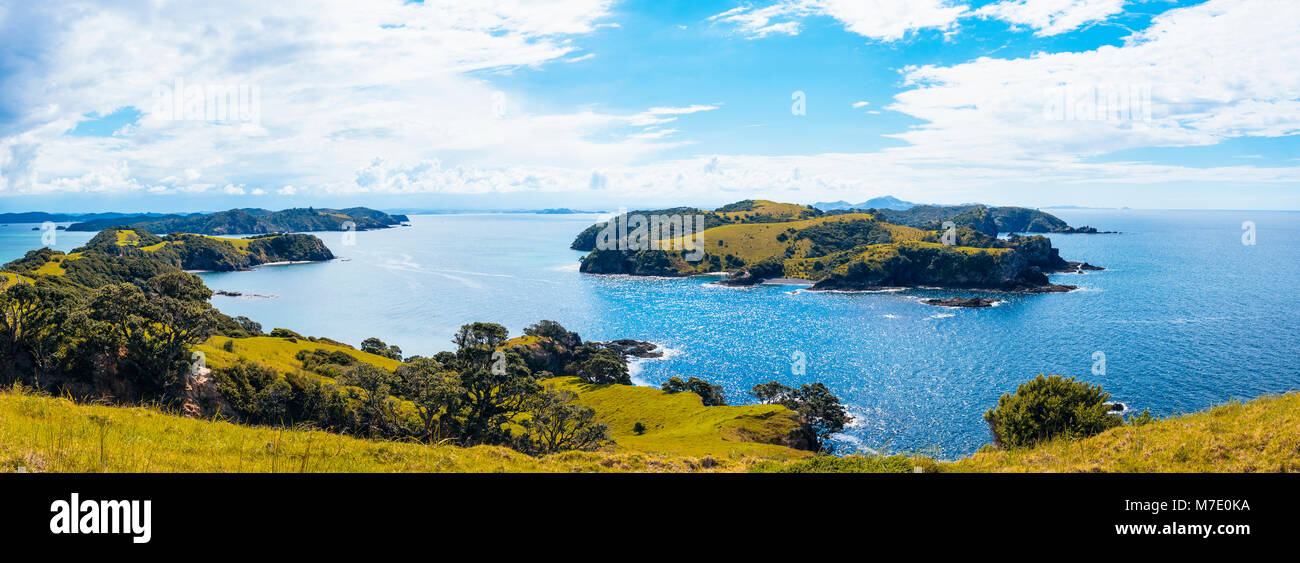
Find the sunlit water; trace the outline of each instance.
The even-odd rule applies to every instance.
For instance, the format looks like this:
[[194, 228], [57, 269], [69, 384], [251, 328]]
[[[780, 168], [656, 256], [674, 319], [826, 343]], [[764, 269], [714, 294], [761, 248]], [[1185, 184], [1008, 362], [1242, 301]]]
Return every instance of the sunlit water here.
[[[1300, 279], [1300, 213], [1266, 212], [1067, 211], [1056, 213], [1071, 223], [1123, 231], [1120, 235], [1053, 235], [1064, 257], [1108, 267], [1107, 271], [1053, 278], [1082, 288], [1069, 294], [1003, 296], [1008, 302], [990, 309], [944, 309], [919, 304], [918, 298], [981, 293], [919, 290], [869, 294], [823, 294], [780, 285], [735, 290], [706, 284], [708, 279], [652, 279], [582, 275], [575, 268], [582, 253], [566, 248], [574, 235], [593, 221], [593, 216], [501, 215], [414, 216], [411, 227], [357, 233], [355, 245], [343, 245], [342, 233], [319, 233], [340, 259], [326, 263], [263, 267], [255, 271], [202, 274], [209, 287], [272, 296], [268, 298], [213, 297], [213, 303], [227, 314], [248, 316], [264, 324], [356, 343], [374, 335], [412, 355], [450, 349], [452, 331], [467, 321], [497, 321], [516, 333], [538, 319], [554, 319], [588, 339], [637, 338], [669, 347], [668, 358], [639, 364], [636, 380], [654, 386], [673, 375], [698, 376], [724, 386], [731, 403], [752, 402], [747, 392], [756, 382], [826, 382], [858, 418], [839, 440], [847, 452], [859, 447], [891, 451], [927, 449], [949, 458], [969, 453], [990, 439], [981, 414], [1019, 383], [1039, 373], [1058, 373], [1099, 383], [1129, 407], [1163, 415], [1200, 409], [1232, 399], [1300, 388], [1300, 370], [1295, 361], [1300, 324], [1294, 312]], [[0, 258], [9, 260], [42, 243], [31, 225], [0, 226]], [[59, 232], [56, 248], [69, 249], [87, 241], [92, 234]], [[1242, 221], [1256, 223], [1257, 245], [1242, 245]]]

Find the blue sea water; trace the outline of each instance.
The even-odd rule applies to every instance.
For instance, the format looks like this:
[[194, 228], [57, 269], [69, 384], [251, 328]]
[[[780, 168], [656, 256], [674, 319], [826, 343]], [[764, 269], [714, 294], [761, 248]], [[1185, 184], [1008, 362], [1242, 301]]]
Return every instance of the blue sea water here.
[[[948, 309], [921, 305], [919, 298], [982, 293], [932, 290], [863, 294], [815, 293], [777, 284], [737, 290], [707, 284], [708, 278], [654, 279], [582, 275], [576, 270], [581, 253], [567, 249], [574, 235], [595, 220], [591, 215], [436, 215], [411, 217], [414, 226], [356, 233], [355, 245], [346, 245], [341, 233], [319, 233], [340, 259], [326, 263], [261, 267], [257, 271], [202, 274], [209, 287], [272, 296], [268, 298], [213, 297], [213, 304], [230, 315], [246, 315], [264, 324], [353, 343], [374, 335], [412, 355], [450, 349], [452, 331], [467, 321], [497, 321], [516, 333], [539, 319], [554, 319], [588, 339], [637, 338], [668, 347], [668, 357], [636, 365], [636, 381], [653, 386], [674, 375], [701, 377], [723, 386], [732, 404], [752, 402], [747, 392], [756, 383], [776, 380], [789, 384], [822, 381], [841, 397], [856, 420], [839, 439], [843, 451], [930, 451], [948, 459], [970, 453], [990, 439], [981, 415], [1003, 394], [1039, 373], [1057, 373], [1098, 383], [1132, 409], [1164, 415], [1197, 410], [1233, 399], [1300, 389], [1300, 371], [1296, 358], [1300, 321], [1295, 312], [1300, 281], [1300, 213], [1239, 211], [1126, 211], [1070, 210], [1053, 212], [1071, 223], [1124, 232], [1116, 235], [1052, 235], [1063, 257], [1107, 267], [1107, 271], [1052, 276], [1056, 282], [1081, 286], [1068, 294], [1003, 295], [1007, 302], [989, 309]], [[27, 225], [0, 226], [0, 259], [11, 260], [40, 245], [40, 234]], [[85, 242], [92, 234], [59, 232], [56, 248], [67, 250]], [[1242, 244], [1243, 221], [1255, 223], [1257, 245]]]

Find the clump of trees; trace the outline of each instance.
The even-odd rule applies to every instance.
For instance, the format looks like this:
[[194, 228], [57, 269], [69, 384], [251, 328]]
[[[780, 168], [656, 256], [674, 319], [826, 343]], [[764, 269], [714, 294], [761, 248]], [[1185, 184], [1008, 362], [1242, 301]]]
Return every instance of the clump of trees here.
[[822, 383], [803, 384], [797, 390], [774, 381], [753, 386], [751, 394], [763, 404], [780, 404], [797, 413], [802, 421], [801, 432], [806, 440], [819, 451], [830, 451], [832, 447], [828, 440], [830, 436], [843, 430], [852, 420], [836, 396]]
[[[996, 407], [986, 412], [983, 417], [989, 425], [995, 446], [1002, 448], [1029, 447], [1058, 437], [1070, 439], [1088, 437], [1122, 424], [1120, 416], [1112, 414], [1107, 403], [1111, 396], [1099, 386], [1056, 375], [1045, 376], [1040, 374], [1037, 378], [1019, 385], [1014, 393], [1001, 395]], [[1149, 413], [1145, 413], [1137, 423], [1141, 424], [1150, 420]]]
[[371, 337], [362, 341], [360, 350], [369, 353], [389, 358], [398, 361], [402, 361], [402, 353], [401, 348], [395, 345], [388, 345], [380, 339], [375, 337]]
[[185, 375], [192, 369], [191, 347], [207, 339], [217, 326], [219, 313], [206, 301], [211, 293], [197, 276], [175, 270], [149, 278], [141, 283], [112, 283], [93, 289], [66, 282], [13, 283], [0, 294], [0, 383], [20, 382], [44, 388], [58, 388], [78, 396], [104, 395], [127, 400], [176, 398], [183, 389]]
[[700, 396], [704, 406], [723, 406], [727, 405], [723, 388], [719, 385], [714, 385], [702, 379], [691, 377], [684, 381], [680, 377], [672, 376], [661, 385], [662, 390], [669, 393], [676, 393], [686, 391], [692, 392]]
[[393, 371], [360, 361], [345, 352], [319, 350], [298, 352], [297, 357], [305, 370], [336, 379], [339, 385], [315, 384], [304, 373], [291, 378], [278, 377], [267, 369], [243, 362], [228, 369], [215, 370], [220, 389], [236, 413], [251, 422], [277, 424], [313, 423], [338, 431], [380, 438], [414, 438], [431, 443], [448, 441], [465, 446], [484, 444], [509, 446], [526, 453], [542, 455], [559, 451], [595, 449], [611, 443], [608, 426], [596, 421], [594, 410], [576, 403], [576, 393], [544, 387], [541, 381], [550, 373], [531, 371], [516, 352], [506, 349], [508, 333], [504, 326], [492, 323], [473, 323], [462, 326], [454, 335], [455, 352], [441, 352], [432, 357], [413, 357]]

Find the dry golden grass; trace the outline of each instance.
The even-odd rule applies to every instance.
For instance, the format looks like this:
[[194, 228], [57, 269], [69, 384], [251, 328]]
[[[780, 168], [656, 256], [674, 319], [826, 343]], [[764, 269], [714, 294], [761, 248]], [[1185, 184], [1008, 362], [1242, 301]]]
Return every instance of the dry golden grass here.
[[0, 472], [146, 472], [630, 472], [744, 471], [761, 460], [742, 456], [721, 458], [660, 455], [631, 452], [570, 452], [536, 458], [502, 447], [479, 446], [470, 448], [402, 442], [366, 440], [320, 431], [259, 427], [179, 417], [150, 408], [79, 405], [67, 399], [36, 395], [19, 390], [0, 393]]
[[985, 451], [944, 466], [945, 471], [1004, 472], [1210, 472], [1223, 473], [1300, 471], [1300, 394], [1290, 393], [1285, 395], [1265, 397], [1244, 403], [1233, 402], [1207, 410], [1138, 426], [1119, 427], [1089, 438], [1072, 441], [1060, 440], [1032, 448], [1007, 451]]

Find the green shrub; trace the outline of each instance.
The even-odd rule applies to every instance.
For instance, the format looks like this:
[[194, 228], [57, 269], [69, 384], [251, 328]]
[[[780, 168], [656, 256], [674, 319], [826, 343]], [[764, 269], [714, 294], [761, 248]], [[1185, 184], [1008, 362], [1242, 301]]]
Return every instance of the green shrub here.
[[996, 446], [1003, 448], [1028, 447], [1057, 437], [1080, 438], [1094, 435], [1121, 424], [1121, 417], [1109, 413], [1109, 395], [1099, 386], [1056, 375], [1039, 376], [1033, 380], [1020, 384], [1014, 394], [1003, 394], [996, 407], [985, 413], [984, 418], [988, 423]]
[[646, 431], [646, 427], [643, 423], [638, 421], [634, 425], [632, 431], [637, 435], [642, 435]]

